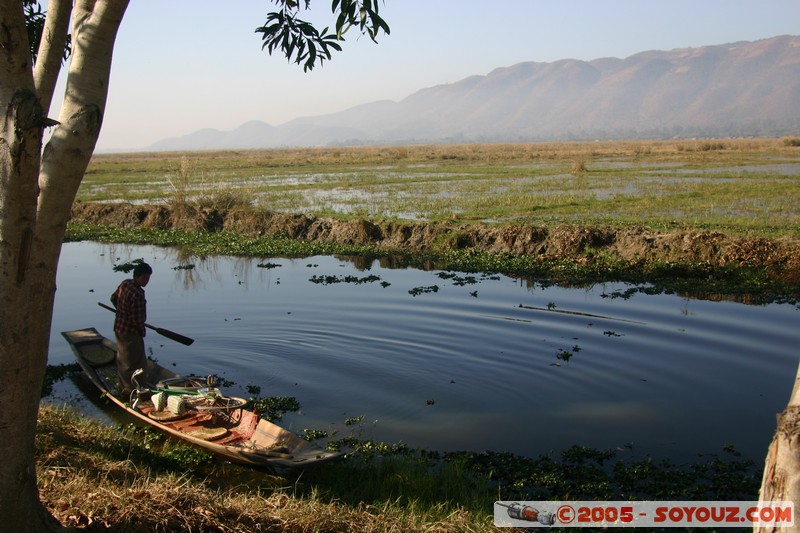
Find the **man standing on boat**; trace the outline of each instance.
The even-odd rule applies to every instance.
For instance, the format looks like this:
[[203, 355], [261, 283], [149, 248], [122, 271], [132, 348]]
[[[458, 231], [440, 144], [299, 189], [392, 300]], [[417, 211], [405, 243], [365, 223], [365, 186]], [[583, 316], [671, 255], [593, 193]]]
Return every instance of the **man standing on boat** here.
[[146, 301], [144, 288], [148, 283], [153, 269], [146, 263], [142, 262], [136, 265], [133, 271], [133, 277], [122, 282], [111, 296], [111, 301], [116, 309], [114, 328], [117, 342], [117, 366], [124, 398], [124, 393], [134, 389], [130, 378], [134, 371], [140, 368], [146, 369], [146, 358], [144, 346], [144, 338], [146, 334]]

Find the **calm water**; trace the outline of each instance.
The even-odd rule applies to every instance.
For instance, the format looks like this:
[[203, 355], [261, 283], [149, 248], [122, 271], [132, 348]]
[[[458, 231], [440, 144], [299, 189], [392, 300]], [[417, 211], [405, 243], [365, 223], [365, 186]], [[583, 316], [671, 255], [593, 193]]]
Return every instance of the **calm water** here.
[[[761, 462], [774, 430], [775, 414], [786, 406], [800, 356], [800, 309], [791, 305], [749, 306], [735, 303], [694, 300], [671, 295], [615, 297], [630, 287], [620, 283], [576, 289], [548, 287], [499, 276], [383, 268], [377, 261], [360, 270], [348, 260], [322, 256], [302, 259], [181, 258], [175, 249], [71, 242], [63, 246], [49, 363], [71, 363], [74, 358], [59, 332], [92, 326], [112, 337], [113, 314], [99, 307], [126, 275], [112, 271], [114, 265], [143, 257], [156, 270], [147, 289], [150, 323], [197, 339], [189, 348], [148, 331], [146, 344], [160, 363], [184, 373], [217, 373], [235, 382], [228, 392], [246, 396], [247, 385], [260, 386], [262, 396], [296, 396], [303, 411], [285, 416], [284, 425], [297, 432], [310, 428], [436, 450], [495, 450], [533, 456], [577, 444], [631, 450], [624, 452], [689, 460], [699, 453], [718, 453], [726, 443]], [[91, 414], [102, 416], [69, 382], [58, 387], [57, 398], [81, 405]], [[364, 416], [359, 425], [345, 426], [345, 419]], [[175, 269], [191, 263], [195, 269]]]

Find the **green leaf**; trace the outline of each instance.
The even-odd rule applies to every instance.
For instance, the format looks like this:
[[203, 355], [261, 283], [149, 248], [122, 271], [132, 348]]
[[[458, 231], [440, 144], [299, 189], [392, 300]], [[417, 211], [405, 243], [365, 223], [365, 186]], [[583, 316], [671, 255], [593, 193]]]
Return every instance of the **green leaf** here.
[[[357, 25], [362, 34], [366, 34], [374, 41], [379, 31], [385, 31], [388, 35], [388, 26], [382, 18], [378, 16], [378, 3], [371, 0], [332, 0], [331, 5], [332, 12], [336, 17], [335, 33], [329, 33], [329, 28], [325, 27], [321, 33], [310, 23], [297, 19], [296, 15], [300, 5], [298, 0], [275, 0], [279, 4], [283, 4], [283, 9], [268, 14], [266, 23], [254, 31], [262, 34], [262, 49], [267, 49], [271, 55], [278, 47], [291, 63], [303, 64], [304, 71], [311, 70], [316, 65], [331, 59], [331, 50], [341, 51], [342, 47], [339, 42], [344, 40], [344, 35], [352, 26]], [[309, 1], [305, 0], [305, 8], [309, 8]]]

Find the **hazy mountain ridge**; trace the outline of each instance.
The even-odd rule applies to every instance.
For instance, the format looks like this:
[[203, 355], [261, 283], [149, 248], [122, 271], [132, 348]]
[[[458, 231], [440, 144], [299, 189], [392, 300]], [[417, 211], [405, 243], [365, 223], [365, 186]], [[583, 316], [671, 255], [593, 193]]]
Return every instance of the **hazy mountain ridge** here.
[[800, 36], [782, 36], [758, 41], [664, 51], [645, 51], [624, 59], [603, 58], [587, 61], [568, 59], [547, 63], [526, 62], [496, 69], [486, 75], [471, 76], [457, 82], [422, 89], [398, 102], [382, 101], [368, 103], [328, 115], [298, 118], [277, 127], [253, 120], [229, 132], [206, 129], [181, 137], [166, 139], [151, 145], [148, 150], [187, 150], [429, 142], [485, 142], [710, 136], [790, 135], [800, 133]]

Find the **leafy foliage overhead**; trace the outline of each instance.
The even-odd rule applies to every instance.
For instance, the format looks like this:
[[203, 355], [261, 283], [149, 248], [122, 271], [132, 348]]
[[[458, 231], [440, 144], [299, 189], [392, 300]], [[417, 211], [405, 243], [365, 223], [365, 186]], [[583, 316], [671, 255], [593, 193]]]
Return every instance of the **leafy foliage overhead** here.
[[[43, 12], [39, 0], [23, 0], [23, 5], [31, 56], [34, 63], [37, 61], [39, 47], [43, 33], [46, 17], [46, 12]], [[63, 55], [63, 60], [66, 61], [71, 53], [71, 41], [69, 36], [68, 36]]]
[[[268, 14], [267, 19], [263, 26], [256, 28], [256, 33], [261, 33], [263, 42], [262, 49], [266, 48], [270, 54], [277, 49], [281, 50], [288, 60], [303, 65], [304, 71], [312, 70], [317, 64], [322, 65], [325, 60], [331, 60], [332, 50], [341, 51], [345, 33], [355, 26], [363, 34], [368, 35], [373, 42], [377, 42], [377, 36], [382, 30], [387, 36], [390, 32], [389, 26], [379, 15], [379, 0], [332, 0], [331, 13], [336, 16], [335, 31], [331, 32], [327, 26], [320, 31], [312, 24], [297, 17], [301, 9], [301, 0], [271, 0], [279, 6], [279, 10]], [[302, 0], [302, 9], [309, 10], [311, 0]]]

